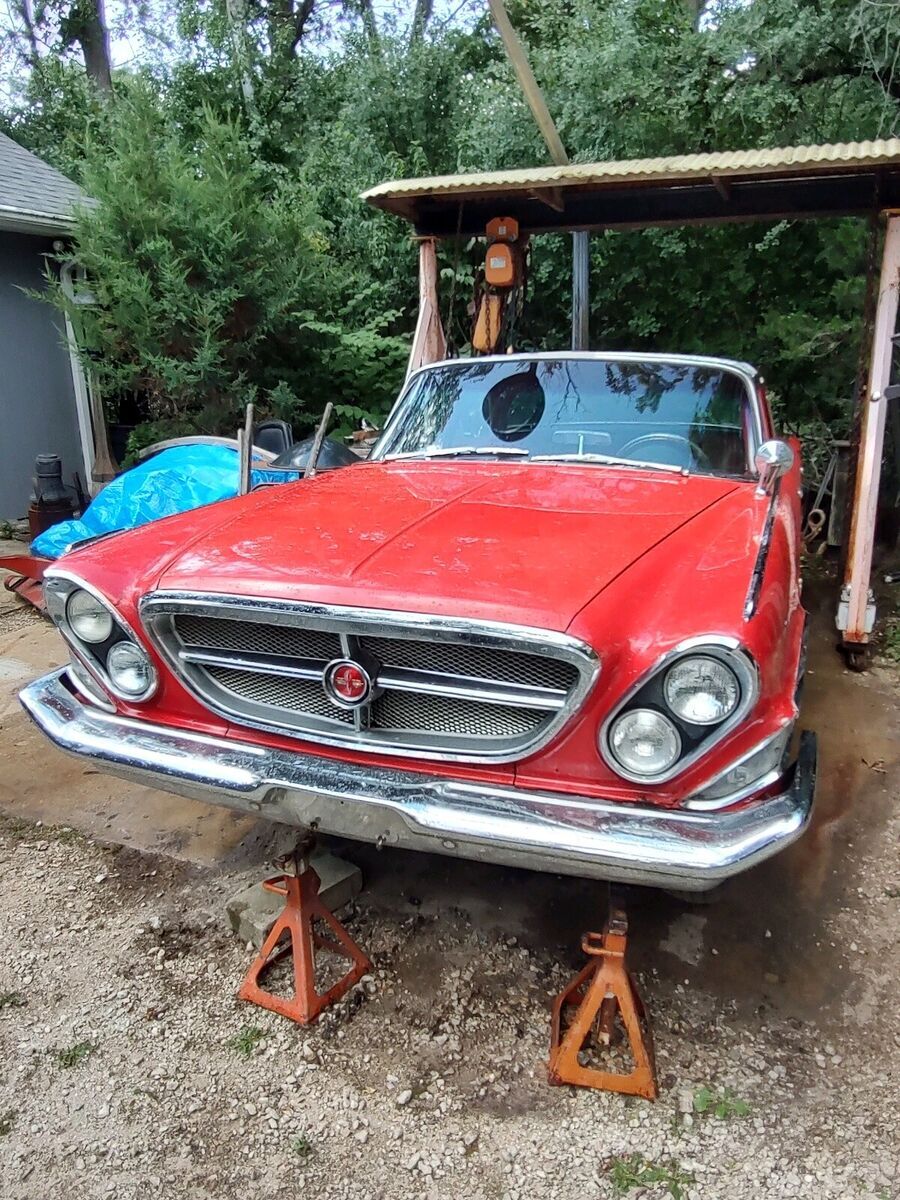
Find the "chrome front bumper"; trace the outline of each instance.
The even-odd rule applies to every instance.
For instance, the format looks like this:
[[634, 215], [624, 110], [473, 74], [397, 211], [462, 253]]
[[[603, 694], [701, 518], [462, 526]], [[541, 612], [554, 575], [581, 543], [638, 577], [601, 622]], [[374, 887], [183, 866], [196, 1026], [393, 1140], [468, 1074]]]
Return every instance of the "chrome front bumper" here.
[[90, 760], [102, 770], [127, 779], [288, 824], [313, 826], [322, 832], [377, 843], [532, 869], [701, 892], [775, 854], [800, 836], [810, 819], [817, 768], [815, 734], [802, 734], [798, 763], [785, 778], [785, 791], [733, 811], [700, 812], [676, 811], [507, 786], [483, 785], [386, 768], [375, 763], [359, 765], [301, 753], [271, 749], [236, 740], [189, 733], [113, 715], [83, 701], [66, 682], [64, 669], [47, 675], [25, 688], [20, 696], [24, 709], [59, 748]]

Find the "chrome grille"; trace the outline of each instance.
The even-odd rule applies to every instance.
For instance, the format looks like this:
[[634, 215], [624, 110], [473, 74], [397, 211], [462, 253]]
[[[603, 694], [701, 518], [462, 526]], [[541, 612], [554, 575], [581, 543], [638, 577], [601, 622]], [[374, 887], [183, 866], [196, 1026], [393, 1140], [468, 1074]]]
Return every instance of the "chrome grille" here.
[[[265, 601], [241, 597], [160, 593], [145, 598], [140, 608], [147, 630], [180, 679], [210, 709], [241, 724], [275, 730], [331, 744], [370, 748], [386, 752], [471, 760], [511, 761], [542, 746], [560, 727], [585, 696], [599, 669], [593, 651], [574, 639], [551, 631], [410, 614]], [[337, 658], [362, 662], [375, 683], [368, 702], [354, 709], [339, 707], [327, 694], [323, 678], [326, 665]]]

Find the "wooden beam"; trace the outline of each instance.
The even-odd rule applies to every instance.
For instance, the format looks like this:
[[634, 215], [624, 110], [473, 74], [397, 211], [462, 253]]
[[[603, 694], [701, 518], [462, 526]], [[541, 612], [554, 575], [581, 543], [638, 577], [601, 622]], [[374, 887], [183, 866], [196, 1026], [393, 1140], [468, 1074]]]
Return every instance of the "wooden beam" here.
[[[488, 0], [494, 23], [504, 43], [508, 55], [536, 122], [546, 143], [551, 157], [557, 166], [567, 165], [570, 160], [534, 75], [523, 46], [510, 21], [502, 0]], [[573, 253], [572, 260], [572, 349], [587, 349], [589, 336], [589, 233], [583, 229], [572, 234]], [[539, 199], [558, 212], [563, 212], [564, 207], [560, 193], [558, 206], [538, 195]]]
[[729, 183], [721, 176], [713, 173], [710, 177], [714, 187], [723, 200], [727, 202], [731, 199], [731, 188]]
[[503, 41], [507, 53], [535, 120], [546, 143], [552, 159], [556, 165], [567, 165], [570, 161], [532, 70], [523, 46], [509, 18], [502, 0], [489, 0], [489, 5], [494, 24]]
[[[529, 233], [586, 229], [633, 228], [657, 225], [730, 222], [737, 220], [774, 220], [812, 217], [865, 216], [875, 212], [872, 176], [782, 180], [742, 179], [739, 187], [732, 186], [730, 202], [725, 206], [708, 176], [701, 182], [678, 187], [632, 184], [598, 187], [572, 185], [563, 187], [565, 210], [561, 214], [532, 194], [542, 185], [502, 191], [473, 192], [466, 196], [460, 232], [464, 236], [480, 235], [488, 218], [501, 214], [517, 218], [523, 231]], [[417, 232], [424, 236], [453, 237], [457, 231], [459, 196], [422, 198], [415, 223]], [[884, 183], [883, 207], [900, 207], [900, 172]]]
[[563, 213], [565, 209], [563, 194], [563, 189], [559, 187], [549, 187], [532, 190], [529, 194], [535, 199], [546, 205], [556, 212]]
[[572, 301], [572, 323], [571, 344], [573, 350], [589, 350], [589, 280], [590, 258], [590, 235], [588, 231], [575, 231], [572, 235], [573, 248]]

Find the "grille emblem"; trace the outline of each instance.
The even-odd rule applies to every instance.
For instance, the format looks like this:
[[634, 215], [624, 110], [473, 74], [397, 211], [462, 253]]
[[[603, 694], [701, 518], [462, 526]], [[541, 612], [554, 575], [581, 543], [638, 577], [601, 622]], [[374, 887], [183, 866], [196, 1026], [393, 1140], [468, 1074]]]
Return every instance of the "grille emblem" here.
[[342, 708], [356, 708], [365, 704], [372, 698], [373, 682], [368, 672], [359, 663], [349, 659], [337, 659], [328, 664], [324, 671], [323, 682], [326, 695], [331, 702]]

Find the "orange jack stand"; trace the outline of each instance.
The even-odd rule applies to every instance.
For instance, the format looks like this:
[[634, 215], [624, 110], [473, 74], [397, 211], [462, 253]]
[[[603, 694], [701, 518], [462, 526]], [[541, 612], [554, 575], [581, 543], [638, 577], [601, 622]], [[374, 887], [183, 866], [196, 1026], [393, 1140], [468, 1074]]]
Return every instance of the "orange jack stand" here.
[[[586, 933], [581, 944], [590, 960], [555, 1000], [552, 1014], [549, 1082], [554, 1085], [565, 1083], [656, 1099], [658, 1094], [652, 1034], [635, 982], [625, 966], [628, 927], [625, 909], [611, 902], [609, 918], [602, 934]], [[592, 1034], [596, 1046], [609, 1047], [612, 1043], [617, 1012], [621, 1016], [634, 1064], [630, 1074], [581, 1065], [580, 1056]], [[578, 1005], [564, 1032], [562, 1027], [565, 1009]]]
[[[338, 999], [364, 975], [372, 969], [372, 964], [336, 918], [318, 898], [320, 879], [305, 855], [298, 852], [293, 855], [297, 873], [282, 875], [264, 882], [265, 889], [286, 896], [285, 908], [276, 921], [238, 991], [238, 997], [268, 1009], [304, 1025], [314, 1022], [322, 1011]], [[347, 974], [321, 994], [315, 988], [315, 952], [318, 947], [350, 960], [353, 965]], [[260, 987], [260, 977], [272, 966], [289, 954], [293, 954], [294, 995], [290, 998], [280, 997]], [[335, 937], [323, 936], [312, 929], [315, 918], [326, 924]], [[286, 932], [288, 936], [286, 944], [278, 945]]]

